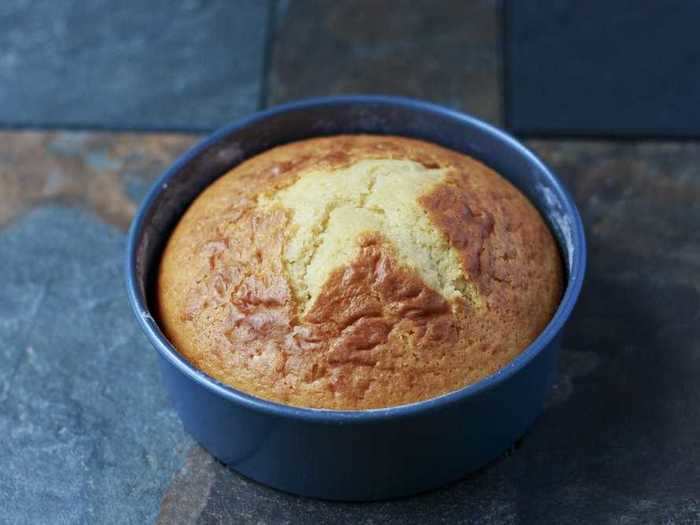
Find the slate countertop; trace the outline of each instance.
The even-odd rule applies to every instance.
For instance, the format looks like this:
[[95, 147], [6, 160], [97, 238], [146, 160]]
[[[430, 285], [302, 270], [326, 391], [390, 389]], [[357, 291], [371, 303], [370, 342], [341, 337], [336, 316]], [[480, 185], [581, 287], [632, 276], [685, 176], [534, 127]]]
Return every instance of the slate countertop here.
[[[569, 186], [586, 223], [590, 255], [588, 275], [580, 301], [564, 337], [559, 377], [542, 416], [510, 453], [450, 487], [408, 499], [366, 504], [332, 503], [293, 497], [245, 480], [210, 457], [185, 434], [159, 383], [155, 353], [133, 320], [124, 291], [122, 270], [125, 230], [149, 183], [179, 154], [200, 137], [193, 134], [39, 131], [0, 131], [0, 401], [0, 522], [15, 523], [392, 523], [695, 523], [700, 521], [700, 177], [700, 142], [527, 141]], [[442, 71], [426, 61], [408, 87], [392, 83], [411, 64], [385, 63], [379, 46], [414, 46], [339, 8], [308, 4], [285, 15], [297, 25], [279, 24], [275, 34], [281, 50], [272, 55], [267, 98], [274, 103], [323, 90], [323, 80], [309, 64], [328, 60], [321, 45], [302, 60], [292, 44], [312, 32], [343, 56], [348, 68], [336, 73], [332, 91], [391, 91], [428, 97], [500, 123], [494, 2], [479, 2], [470, 20], [476, 29], [465, 38], [438, 9], [434, 24], [443, 24], [447, 41], [459, 40], [472, 48], [467, 77], [430, 89]], [[374, 39], [373, 54], [348, 44], [359, 34]], [[361, 86], [356, 73], [365, 62], [376, 84]], [[442, 44], [426, 38], [414, 45], [440, 50]], [[420, 22], [408, 18], [404, 26], [420, 32]], [[307, 75], [294, 75], [295, 66], [308, 65]], [[455, 87], [463, 82], [475, 88], [465, 94]], [[303, 9], [321, 9], [319, 17], [310, 17]], [[460, 57], [436, 57], [438, 64]]]

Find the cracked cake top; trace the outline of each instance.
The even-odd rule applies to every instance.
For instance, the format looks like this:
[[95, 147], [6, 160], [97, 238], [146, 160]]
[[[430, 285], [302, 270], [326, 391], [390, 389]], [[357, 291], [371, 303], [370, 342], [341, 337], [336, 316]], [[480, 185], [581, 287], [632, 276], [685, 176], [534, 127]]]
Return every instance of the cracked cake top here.
[[384, 407], [419, 401], [453, 391], [496, 372], [521, 352], [545, 327], [558, 305], [563, 289], [563, 269], [556, 243], [534, 206], [504, 178], [472, 158], [427, 142], [391, 136], [348, 135], [312, 139], [277, 147], [246, 161], [219, 178], [195, 200], [176, 227], [163, 253], [156, 294], [161, 328], [179, 352], [204, 372], [229, 385], [259, 397], [296, 406], [350, 410]]

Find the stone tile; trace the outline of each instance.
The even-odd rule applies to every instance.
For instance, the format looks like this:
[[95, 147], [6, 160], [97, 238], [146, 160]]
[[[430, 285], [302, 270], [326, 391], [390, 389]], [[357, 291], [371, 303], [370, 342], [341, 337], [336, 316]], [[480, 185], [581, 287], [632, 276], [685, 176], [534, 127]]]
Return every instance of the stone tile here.
[[700, 269], [700, 231], [695, 227], [700, 221], [700, 143], [686, 142], [630, 142], [626, 143], [577, 141], [551, 141], [542, 140], [528, 142], [568, 185], [576, 198], [587, 223], [592, 263], [598, 272], [616, 273], [625, 272], [628, 277], [635, 276], [664, 283], [674, 282], [697, 286], [697, 276]]
[[102, 220], [123, 229], [127, 228], [136, 207], [149, 185], [173, 160], [197, 139], [192, 135], [84, 132], [0, 132], [0, 227], [32, 207], [48, 202], [60, 202], [83, 207], [99, 215]]
[[0, 274], [4, 279], [0, 291], [0, 464], [0, 495], [3, 523], [23, 524], [94, 523], [151, 523], [158, 512], [160, 498], [171, 476], [182, 464], [191, 442], [167, 401], [158, 376], [156, 355], [132, 318], [123, 285], [124, 234], [82, 211], [59, 207], [47, 207], [31, 211], [0, 232]]
[[255, 110], [259, 100], [268, 14], [268, 1], [188, 0], [184, 1], [96, 0], [31, 1], [5, 0], [0, 4], [0, 124], [39, 127], [83, 127], [141, 129], [175, 129], [196, 130], [211, 129]]
[[212, 456], [196, 444], [190, 449], [185, 463], [174, 477], [161, 502], [160, 510], [157, 521], [157, 525], [189, 525], [197, 522], [207, 504], [218, 471], [227, 469], [218, 463]]
[[276, 30], [272, 48], [268, 101], [272, 104], [310, 96], [355, 93], [381, 93], [402, 95], [430, 100], [463, 110], [495, 123], [501, 120], [500, 2], [493, 0], [464, 1], [364, 0], [356, 2], [327, 2], [316, 0], [299, 2], [281, 2], [276, 17]]
[[697, 22], [700, 17], [700, 3], [687, 0], [674, 0], [663, 2], [640, 2], [635, 0], [597, 1], [561, 0], [554, 2], [505, 1], [507, 28], [504, 42], [508, 82], [505, 90], [508, 110], [508, 126], [517, 133], [537, 136], [700, 137], [700, 106], [696, 103], [700, 85], [700, 63], [698, 59]]
[[697, 521], [700, 516], [697, 488], [700, 474], [697, 438], [700, 433], [700, 413], [693, 408], [700, 402], [700, 352], [699, 341], [700, 289], [700, 233], [696, 227], [700, 222], [700, 144], [660, 142], [626, 143], [534, 141], [529, 143], [569, 185], [583, 215], [589, 241], [589, 267], [582, 297], [565, 336], [559, 381], [550, 406], [517, 455], [527, 466], [529, 480], [519, 487], [520, 517], [524, 522], [656, 522], [677, 523]]

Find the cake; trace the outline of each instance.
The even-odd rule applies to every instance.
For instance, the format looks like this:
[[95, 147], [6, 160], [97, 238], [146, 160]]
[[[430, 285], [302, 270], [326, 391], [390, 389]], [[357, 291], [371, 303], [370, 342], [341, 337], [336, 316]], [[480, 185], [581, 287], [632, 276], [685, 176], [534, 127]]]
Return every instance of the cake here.
[[189, 207], [170, 236], [162, 256], [155, 293], [160, 327], [173, 346], [197, 368], [219, 381], [254, 396], [292, 406], [344, 410], [358, 410], [401, 405], [437, 397], [476, 382], [500, 370], [522, 352], [548, 324], [560, 301], [563, 287], [563, 266], [555, 240], [536, 208], [509, 182], [476, 159], [427, 142], [394, 136], [340, 135], [305, 140], [276, 147], [242, 162], [205, 189]]

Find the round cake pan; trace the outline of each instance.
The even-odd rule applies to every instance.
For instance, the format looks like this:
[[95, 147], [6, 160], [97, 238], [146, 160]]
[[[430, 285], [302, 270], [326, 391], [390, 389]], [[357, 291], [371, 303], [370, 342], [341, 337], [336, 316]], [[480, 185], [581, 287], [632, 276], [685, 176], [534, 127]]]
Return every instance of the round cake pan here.
[[[426, 102], [387, 96], [346, 96], [306, 100], [272, 108], [220, 129], [185, 153], [156, 182], [142, 204], [129, 232], [126, 262], [126, 278], [129, 298], [137, 319], [158, 353], [163, 381], [186, 430], [212, 455], [242, 474], [267, 485], [296, 494], [333, 500], [371, 500], [405, 496], [444, 485], [495, 459], [524, 434], [542, 410], [556, 371], [559, 338], [576, 302], [584, 279], [586, 252], [584, 233], [579, 213], [564, 186], [537, 157], [512, 137], [472, 117]], [[150, 296], [164, 243], [186, 208], [209, 183], [240, 162], [276, 145], [311, 137], [346, 133], [390, 134], [424, 139], [472, 155], [500, 173], [527, 195], [545, 217], [559, 244], [566, 269], [566, 289], [557, 312], [538, 338], [506, 367], [484, 380], [444, 396], [408, 405], [363, 411], [342, 411], [296, 408], [257, 398], [220, 383], [191, 365], [164, 337], [152, 312]]]

